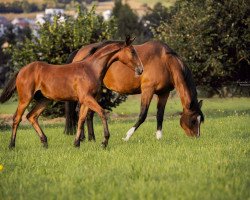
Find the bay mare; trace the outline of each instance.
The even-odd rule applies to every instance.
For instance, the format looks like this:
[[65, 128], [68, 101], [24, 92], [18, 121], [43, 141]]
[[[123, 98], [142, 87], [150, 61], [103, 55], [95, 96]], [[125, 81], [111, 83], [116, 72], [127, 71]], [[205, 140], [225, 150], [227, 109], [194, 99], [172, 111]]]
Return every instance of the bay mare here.
[[77, 133], [75, 138], [74, 145], [78, 147], [80, 146], [80, 136], [81, 128], [86, 117], [87, 113], [90, 109], [97, 113], [100, 117], [103, 123], [104, 135], [103, 146], [106, 147], [110, 136], [104, 110], [100, 106], [95, 99], [101, 87], [101, 84], [107, 70], [112, 63], [117, 60], [125, 64], [124, 67], [128, 68], [129, 67], [140, 74], [142, 73], [143, 68], [134, 48], [131, 44], [133, 40], [127, 37], [125, 42], [109, 42], [103, 43], [94, 48], [91, 48], [90, 52], [82, 62], [76, 62], [65, 65], [53, 65], [38, 61], [30, 63], [21, 69], [8, 83], [0, 97], [0, 102], [2, 103], [8, 100], [17, 89], [18, 97], [18, 106], [13, 118], [13, 122], [11, 139], [9, 147], [11, 148], [15, 147], [16, 133], [23, 114], [25, 110], [37, 93], [40, 93], [41, 98], [37, 99], [37, 102], [33, 109], [28, 113], [27, 117], [30, 122], [38, 134], [44, 147], [48, 147], [47, 138], [38, 123], [38, 118], [51, 100], [60, 101], [78, 101], [80, 105]]
[[[124, 139], [126, 142], [130, 138], [137, 128], [143, 123], [146, 118], [149, 106], [153, 96], [155, 93], [157, 96], [157, 123], [156, 138], [159, 139], [162, 137], [162, 126], [165, 107], [167, 101], [171, 90], [175, 88], [178, 92], [180, 97], [183, 109], [180, 120], [180, 125], [188, 136], [200, 136], [200, 124], [205, 120], [202, 111], [201, 112], [202, 101], [198, 101], [196, 87], [190, 69], [185, 65], [177, 54], [165, 44], [157, 41], [150, 41], [140, 45], [134, 45], [135, 48], [144, 66], [144, 71], [142, 75], [137, 77], [134, 76], [134, 71], [118, 61], [112, 63], [105, 76], [103, 81], [105, 86], [109, 89], [117, 92], [121, 94], [126, 94], [130, 95], [135, 94], [141, 94], [141, 106], [139, 118], [132, 128], [127, 133]], [[66, 103], [66, 122], [65, 131], [68, 133], [74, 133], [74, 125], [76, 122], [76, 118], [75, 103], [71, 102]], [[90, 45], [83, 47], [78, 51], [73, 52], [69, 58], [69, 62], [77, 62], [82, 59], [88, 54], [89, 50], [100, 44], [90, 44]], [[89, 140], [95, 139], [93, 127], [93, 112], [89, 112], [87, 119], [88, 130], [89, 136]], [[83, 128], [82, 133], [83, 133], [82, 138], [85, 138]]]

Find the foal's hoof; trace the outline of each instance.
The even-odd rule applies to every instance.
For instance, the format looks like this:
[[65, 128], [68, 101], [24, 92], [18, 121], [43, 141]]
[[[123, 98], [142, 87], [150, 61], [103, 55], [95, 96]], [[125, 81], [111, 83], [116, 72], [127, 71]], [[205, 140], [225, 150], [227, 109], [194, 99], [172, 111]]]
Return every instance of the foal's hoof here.
[[8, 146], [10, 150], [13, 150], [15, 148], [15, 144], [13, 145], [14, 144], [9, 144], [9, 146]]
[[75, 140], [74, 143], [75, 148], [76, 147], [80, 147], [80, 138], [79, 140]]
[[15, 147], [15, 143], [11, 141], [8, 147], [9, 147], [10, 150], [13, 150]]

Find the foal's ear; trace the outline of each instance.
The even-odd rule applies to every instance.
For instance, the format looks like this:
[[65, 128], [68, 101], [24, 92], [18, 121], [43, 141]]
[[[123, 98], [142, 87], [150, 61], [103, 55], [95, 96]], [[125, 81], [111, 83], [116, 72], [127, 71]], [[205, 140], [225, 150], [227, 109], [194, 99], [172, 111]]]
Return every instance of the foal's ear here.
[[126, 46], [127, 46], [131, 45], [133, 41], [134, 41], [136, 37], [132, 38], [131, 37], [130, 35], [127, 35], [125, 40]]

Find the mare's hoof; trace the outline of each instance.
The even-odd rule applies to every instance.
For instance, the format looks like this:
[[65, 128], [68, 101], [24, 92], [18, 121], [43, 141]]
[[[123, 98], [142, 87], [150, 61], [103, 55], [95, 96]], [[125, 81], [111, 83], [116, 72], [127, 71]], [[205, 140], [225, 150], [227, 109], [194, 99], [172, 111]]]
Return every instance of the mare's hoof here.
[[108, 144], [107, 142], [102, 142], [101, 145], [103, 148], [106, 148]]
[[41, 144], [43, 145], [42, 146], [47, 149], [48, 148], [48, 144], [49, 143], [45, 142]]
[[92, 142], [96, 142], [95, 138], [89, 138], [88, 141], [90, 142], [94, 141]]
[[128, 137], [124, 137], [126, 138], [122, 138], [123, 141], [128, 142], [130, 138]]
[[85, 135], [84, 137], [80, 137], [80, 142], [81, 142], [85, 141], [86, 137], [85, 139]]
[[80, 147], [80, 138], [79, 140], [75, 140], [74, 143], [75, 148], [76, 147]]

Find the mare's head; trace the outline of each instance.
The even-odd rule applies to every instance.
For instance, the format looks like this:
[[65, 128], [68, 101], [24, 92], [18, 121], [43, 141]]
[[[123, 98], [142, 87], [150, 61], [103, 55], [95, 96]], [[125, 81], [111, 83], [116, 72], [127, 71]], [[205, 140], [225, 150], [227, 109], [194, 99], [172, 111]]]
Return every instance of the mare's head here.
[[132, 42], [136, 39], [134, 38], [129, 37], [131, 36], [127, 36], [123, 45], [122, 44], [122, 48], [113, 56], [112, 60], [118, 60], [124, 64], [126, 65], [133, 70], [134, 70], [136, 75], [141, 75], [143, 71], [143, 65], [135, 49], [132, 45]]
[[202, 100], [198, 102], [192, 101], [190, 104], [189, 109], [183, 111], [183, 112], [181, 115], [180, 124], [183, 129], [188, 136], [194, 136], [199, 137], [200, 135], [200, 128], [201, 122], [205, 121], [204, 120], [204, 116], [201, 110], [202, 104]]

